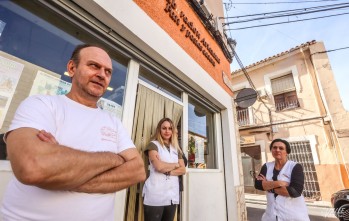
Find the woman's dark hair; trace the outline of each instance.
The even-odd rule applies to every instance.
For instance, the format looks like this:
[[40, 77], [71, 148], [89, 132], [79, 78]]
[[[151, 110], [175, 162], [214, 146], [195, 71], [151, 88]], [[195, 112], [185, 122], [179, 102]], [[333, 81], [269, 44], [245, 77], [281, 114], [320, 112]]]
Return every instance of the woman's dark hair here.
[[286, 148], [287, 155], [288, 154], [292, 153], [291, 152], [291, 148], [289, 142], [285, 140], [281, 139], [275, 139], [271, 142], [270, 147], [270, 152], [272, 148], [274, 143], [277, 142], [281, 142], [285, 144]]

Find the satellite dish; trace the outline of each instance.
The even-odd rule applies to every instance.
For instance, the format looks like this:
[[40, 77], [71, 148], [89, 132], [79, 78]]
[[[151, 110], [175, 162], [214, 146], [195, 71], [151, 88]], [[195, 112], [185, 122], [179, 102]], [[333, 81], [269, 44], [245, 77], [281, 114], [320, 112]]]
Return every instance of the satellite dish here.
[[257, 98], [257, 93], [254, 89], [250, 88], [244, 88], [238, 93], [236, 98], [235, 101], [239, 107], [244, 108], [250, 107], [250, 106], [254, 104]]
[[206, 114], [204, 110], [203, 109], [203, 108], [196, 106], [195, 105], [194, 111], [195, 115], [199, 117], [207, 116], [206, 115]]

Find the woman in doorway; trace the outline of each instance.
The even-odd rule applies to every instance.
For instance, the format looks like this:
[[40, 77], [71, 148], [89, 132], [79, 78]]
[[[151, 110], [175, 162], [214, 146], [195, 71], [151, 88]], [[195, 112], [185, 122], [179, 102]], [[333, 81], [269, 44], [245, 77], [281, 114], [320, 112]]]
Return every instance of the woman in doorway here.
[[298, 163], [288, 160], [287, 155], [291, 153], [290, 145], [286, 140], [276, 139], [270, 143], [270, 150], [275, 161], [264, 164], [255, 180], [255, 188], [263, 191], [267, 191], [267, 207], [265, 212], [262, 217], [261, 221], [309, 221], [309, 218], [306, 205], [302, 193], [304, 186], [304, 175], [302, 166]]
[[173, 221], [175, 216], [176, 208], [179, 203], [179, 176], [185, 174], [186, 170], [181, 149], [179, 148], [177, 136], [172, 120], [168, 118], [163, 118], [158, 123], [155, 134], [152, 141], [150, 142], [145, 151], [145, 154], [148, 155], [150, 166], [149, 165], [150, 174], [143, 187], [144, 221]]

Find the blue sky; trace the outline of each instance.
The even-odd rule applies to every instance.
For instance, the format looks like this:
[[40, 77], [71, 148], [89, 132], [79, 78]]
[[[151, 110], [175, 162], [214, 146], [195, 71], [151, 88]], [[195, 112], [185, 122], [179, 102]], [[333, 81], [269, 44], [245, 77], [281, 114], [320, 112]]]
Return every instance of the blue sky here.
[[[339, 16], [299, 22], [248, 29], [227, 31], [228, 35], [237, 41], [236, 51], [242, 63], [246, 66], [294, 47], [306, 42], [313, 40], [324, 42], [327, 51], [342, 48], [349, 47], [349, 14]], [[339, 92], [345, 109], [349, 111], [349, 48], [327, 53], [328, 54]], [[235, 16], [285, 10], [305, 8], [317, 6], [344, 3], [345, 1], [336, 0], [338, 1], [329, 1], [305, 3], [269, 4], [247, 5], [233, 4], [228, 13], [229, 16]], [[268, 19], [262, 21], [230, 25], [224, 28], [233, 28], [267, 24], [267, 23], [291, 21], [315, 17], [326, 16], [332, 14], [349, 13], [349, 8], [333, 11], [329, 13], [322, 12], [305, 15], [291, 16], [287, 18], [280, 18], [272, 20]], [[240, 0], [232, 2], [248, 3], [286, 2], [300, 2], [300, 0]], [[234, 59], [230, 69], [235, 70], [240, 68]], [[230, 2], [227, 0], [223, 2]], [[235, 21], [230, 19], [229, 21]]]

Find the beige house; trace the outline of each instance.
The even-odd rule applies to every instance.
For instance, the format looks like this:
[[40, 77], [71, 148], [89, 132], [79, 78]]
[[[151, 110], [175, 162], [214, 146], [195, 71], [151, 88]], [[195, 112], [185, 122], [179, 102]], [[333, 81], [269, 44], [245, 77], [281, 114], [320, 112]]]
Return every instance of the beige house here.
[[[242, 69], [232, 73], [234, 91], [238, 92], [245, 88], [255, 88], [259, 95], [257, 101], [251, 106], [247, 108], [237, 107], [236, 112], [241, 142], [242, 161], [245, 183], [245, 192], [257, 193], [253, 186], [253, 173], [257, 173], [265, 162], [274, 161], [268, 146], [273, 138], [282, 138], [288, 140], [291, 144], [292, 152], [288, 157], [302, 164], [305, 172], [305, 186], [303, 194], [308, 200], [322, 200], [329, 201], [332, 193], [349, 186], [348, 177], [348, 169], [349, 155], [347, 154], [349, 146], [349, 114], [343, 107], [324, 44], [321, 42], [311, 41], [248, 66], [245, 73]], [[252, 84], [247, 80], [246, 72], [251, 80]]]

